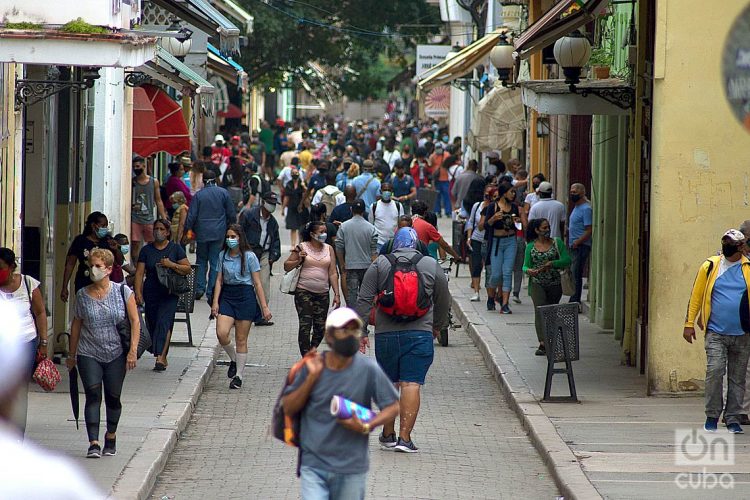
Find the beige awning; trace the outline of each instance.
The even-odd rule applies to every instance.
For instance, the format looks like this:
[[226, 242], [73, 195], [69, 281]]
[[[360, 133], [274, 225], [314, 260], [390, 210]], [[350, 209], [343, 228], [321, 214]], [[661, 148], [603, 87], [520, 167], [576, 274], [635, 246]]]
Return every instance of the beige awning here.
[[468, 138], [469, 144], [474, 151], [483, 152], [494, 150], [503, 150], [511, 148], [522, 149], [524, 144], [524, 132], [526, 128], [526, 119], [524, 106], [521, 99], [521, 91], [517, 89], [510, 89], [498, 85], [479, 102], [475, 109], [472, 125]]
[[436, 87], [447, 84], [471, 72], [484, 58], [488, 56], [493, 47], [497, 45], [501, 34], [506, 31], [506, 28], [499, 28], [469, 45], [452, 57], [431, 68], [426, 72], [418, 76], [419, 80], [417, 84], [419, 88], [422, 92], [426, 92]]

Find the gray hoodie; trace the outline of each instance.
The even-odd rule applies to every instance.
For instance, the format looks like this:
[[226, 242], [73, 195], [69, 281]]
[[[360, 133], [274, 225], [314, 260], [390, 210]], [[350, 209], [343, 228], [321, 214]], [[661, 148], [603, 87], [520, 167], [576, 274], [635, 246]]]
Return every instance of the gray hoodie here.
[[[432, 257], [423, 257], [417, 265], [417, 269], [423, 280], [427, 294], [432, 298], [432, 308], [422, 317], [414, 321], [408, 322], [394, 321], [391, 316], [383, 313], [378, 309], [376, 315], [375, 334], [409, 330], [431, 332], [445, 328], [448, 322], [448, 313], [450, 306], [450, 296], [448, 288], [448, 282], [443, 270]], [[381, 255], [368, 269], [365, 274], [360, 288], [356, 305], [356, 310], [362, 319], [367, 322], [374, 299], [378, 293], [386, 288], [386, 284], [390, 271], [390, 264], [385, 256]], [[409, 248], [403, 248], [392, 252], [398, 256], [410, 257], [420, 252]]]

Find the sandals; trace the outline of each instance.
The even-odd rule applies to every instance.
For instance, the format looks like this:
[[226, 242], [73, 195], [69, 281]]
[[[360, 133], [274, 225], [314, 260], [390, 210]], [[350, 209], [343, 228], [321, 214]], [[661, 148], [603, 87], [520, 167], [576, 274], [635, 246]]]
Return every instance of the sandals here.
[[158, 372], [162, 372], [166, 370], [166, 368], [167, 368], [165, 364], [158, 362], [156, 362], [154, 367], [153, 370], [154, 371]]

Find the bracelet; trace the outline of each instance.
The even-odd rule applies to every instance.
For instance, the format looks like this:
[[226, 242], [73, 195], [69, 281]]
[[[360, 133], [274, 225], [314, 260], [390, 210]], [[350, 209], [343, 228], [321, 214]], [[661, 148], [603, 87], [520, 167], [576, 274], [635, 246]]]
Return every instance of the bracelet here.
[[362, 433], [366, 435], [369, 435], [371, 431], [371, 428], [369, 423], [363, 423], [362, 426], [363, 428]]
[[46, 345], [48, 344], [48, 340], [44, 339], [45, 340], [40, 340], [40, 345]]

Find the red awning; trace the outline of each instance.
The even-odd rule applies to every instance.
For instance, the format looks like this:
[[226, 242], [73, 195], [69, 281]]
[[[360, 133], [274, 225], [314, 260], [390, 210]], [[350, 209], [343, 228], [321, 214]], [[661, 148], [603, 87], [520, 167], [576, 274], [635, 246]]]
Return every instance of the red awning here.
[[[145, 93], [154, 113], [154, 124], [157, 134], [156, 140], [150, 143], [144, 143], [142, 149], [136, 149], [136, 137], [149, 137], [151, 124], [139, 124], [135, 119], [135, 107], [134, 105], [133, 144], [133, 151], [145, 157], [157, 152], [162, 151], [175, 155], [191, 150], [190, 138], [187, 125], [184, 119], [181, 106], [170, 97], [166, 92], [155, 86], [147, 84], [139, 88]], [[146, 121], [146, 115], [139, 112], [141, 122]], [[141, 126], [149, 127], [145, 129], [136, 128]]]
[[132, 148], [133, 152], [145, 157], [150, 155], [155, 149], [158, 139], [158, 131], [156, 125], [156, 113], [144, 89], [135, 86], [133, 96], [134, 100], [133, 113], [133, 133]]
[[245, 117], [247, 115], [239, 107], [231, 103], [229, 103], [226, 111], [221, 111], [216, 114], [220, 117], [231, 119], [240, 119]]

